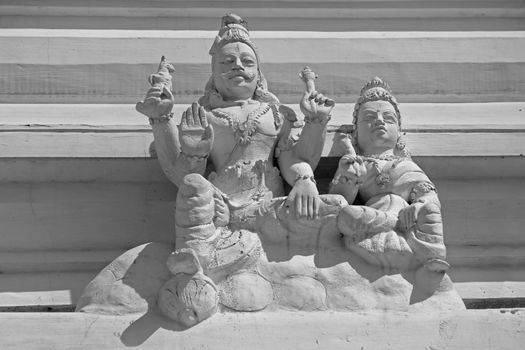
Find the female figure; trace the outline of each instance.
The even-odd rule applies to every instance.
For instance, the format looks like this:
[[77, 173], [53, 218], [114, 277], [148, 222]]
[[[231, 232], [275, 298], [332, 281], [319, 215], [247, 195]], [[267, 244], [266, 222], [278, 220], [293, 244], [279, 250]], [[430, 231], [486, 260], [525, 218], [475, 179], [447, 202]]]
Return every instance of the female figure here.
[[354, 109], [354, 124], [353, 141], [356, 151], [350, 150], [348, 154], [342, 157], [335, 177], [331, 184], [330, 193], [341, 193], [351, 205], [358, 198], [364, 206], [350, 205], [344, 208], [338, 217], [338, 226], [343, 235], [347, 247], [374, 264], [404, 269], [412, 262], [410, 257], [415, 256], [417, 264], [423, 264], [429, 271], [442, 272], [448, 269], [449, 265], [445, 260], [445, 249], [440, 205], [435, 186], [421, 169], [412, 161], [401, 137], [401, 116], [397, 102], [388, 85], [377, 77], [364, 86]]

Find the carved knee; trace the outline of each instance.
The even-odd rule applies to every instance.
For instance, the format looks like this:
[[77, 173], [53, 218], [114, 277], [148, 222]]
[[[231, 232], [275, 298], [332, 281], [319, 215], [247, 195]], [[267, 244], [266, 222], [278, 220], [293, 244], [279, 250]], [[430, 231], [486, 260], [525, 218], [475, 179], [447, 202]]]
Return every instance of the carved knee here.
[[214, 190], [213, 186], [205, 179], [201, 175], [195, 174], [190, 174], [185, 176], [182, 183], [179, 188], [176, 203], [176, 215], [175, 219], [177, 225], [187, 227], [196, 225], [200, 225], [211, 222], [214, 216], [214, 199], [213, 201]]
[[215, 214], [215, 207], [214, 196], [215, 190], [212, 184], [199, 174], [190, 174], [185, 176], [179, 188], [176, 202], [175, 215], [176, 237], [176, 247], [179, 248], [189, 246], [193, 248], [192, 241], [199, 241], [208, 239], [215, 234], [216, 228], [213, 222]]
[[354, 237], [354, 241], [359, 241], [365, 238], [381, 232], [385, 232], [393, 230], [397, 222], [397, 217], [388, 213], [365, 206], [355, 206], [351, 205], [342, 209], [338, 217], [337, 222], [338, 228], [343, 235]]

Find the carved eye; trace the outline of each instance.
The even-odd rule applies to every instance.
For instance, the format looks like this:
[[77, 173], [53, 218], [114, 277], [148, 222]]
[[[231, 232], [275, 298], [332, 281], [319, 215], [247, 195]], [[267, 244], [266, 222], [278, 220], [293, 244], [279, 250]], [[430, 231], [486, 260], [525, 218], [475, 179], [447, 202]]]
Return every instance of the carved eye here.
[[397, 119], [395, 115], [391, 113], [386, 113], [388, 114], [384, 114], [384, 120], [388, 123], [393, 124], [397, 123]]
[[242, 62], [245, 66], [252, 67], [255, 65], [255, 61], [253, 59], [249, 58], [244, 58], [242, 61]]

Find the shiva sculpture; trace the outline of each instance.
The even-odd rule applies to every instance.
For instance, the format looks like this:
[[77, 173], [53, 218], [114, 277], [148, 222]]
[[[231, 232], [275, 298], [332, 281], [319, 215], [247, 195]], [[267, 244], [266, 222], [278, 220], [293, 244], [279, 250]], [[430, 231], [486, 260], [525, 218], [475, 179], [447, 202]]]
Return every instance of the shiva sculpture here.
[[[314, 73], [306, 67], [300, 74], [307, 88], [300, 102], [304, 125], [291, 109], [285, 106], [269, 91], [260, 67], [259, 54], [249, 36], [246, 21], [232, 14], [223, 17], [221, 28], [211, 48], [212, 76], [206, 85], [204, 96], [185, 111], [177, 123], [172, 113], [171, 66], [163, 57], [157, 73], [150, 76], [151, 87], [144, 100], [137, 104], [137, 110], [151, 119], [158, 159], [165, 174], [178, 188], [175, 213], [175, 244], [149, 243], [128, 251], [108, 265], [86, 288], [77, 305], [78, 311], [112, 314], [137, 313], [157, 308], [167, 318], [187, 327], [202, 321], [217, 312], [299, 310], [303, 311], [388, 309], [399, 310], [435, 310], [465, 308], [448, 277], [439, 201], [434, 186], [420, 168], [412, 162], [400, 138], [401, 116], [396, 101], [387, 85], [377, 78], [364, 87], [354, 112], [354, 131], [330, 188], [331, 194], [319, 195], [313, 173], [319, 161], [334, 101], [315, 91]], [[292, 187], [286, 198], [281, 177]]]

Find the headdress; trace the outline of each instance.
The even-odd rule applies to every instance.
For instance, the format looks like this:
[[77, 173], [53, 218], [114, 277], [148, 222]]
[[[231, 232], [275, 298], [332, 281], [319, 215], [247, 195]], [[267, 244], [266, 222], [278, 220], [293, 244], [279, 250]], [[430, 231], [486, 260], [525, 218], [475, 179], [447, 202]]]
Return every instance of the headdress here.
[[255, 45], [250, 39], [249, 35], [249, 31], [247, 21], [243, 19], [239, 16], [231, 13], [226, 15], [222, 17], [221, 26], [212, 46], [209, 51], [209, 53], [212, 57], [215, 54], [218, 48], [228, 43], [235, 42], [242, 42], [246, 44], [252, 48], [258, 59], [258, 51]]
[[[257, 48], [250, 38], [247, 21], [235, 14], [231, 13], [222, 17], [221, 26], [212, 46], [208, 52], [212, 57], [212, 65], [214, 57], [220, 47], [233, 42], [240, 42], [249, 46], [254, 52], [257, 58], [258, 72], [257, 88], [254, 94], [254, 99], [264, 102], [279, 103], [277, 97], [268, 91], [267, 83], [261, 71], [260, 65], [259, 54]], [[205, 87], [205, 95], [200, 99], [199, 103], [208, 108], [220, 107], [220, 97], [216, 89], [213, 80], [211, 76]]]
[[360, 96], [357, 101], [354, 107], [353, 118], [353, 124], [357, 126], [357, 117], [360, 107], [365, 103], [371, 101], [386, 101], [390, 103], [394, 108], [398, 118], [398, 123], [401, 128], [401, 116], [396, 98], [392, 95], [392, 91], [388, 84], [378, 77], [374, 77], [373, 79], [364, 85], [360, 92]]

